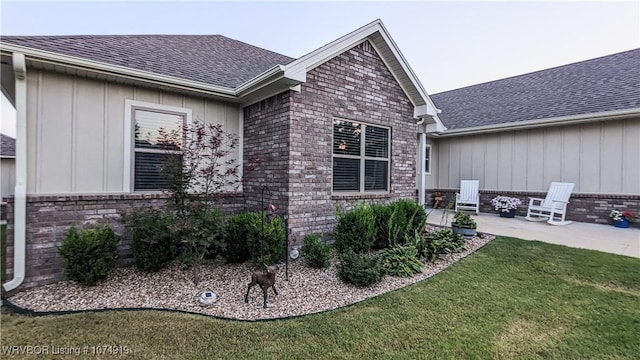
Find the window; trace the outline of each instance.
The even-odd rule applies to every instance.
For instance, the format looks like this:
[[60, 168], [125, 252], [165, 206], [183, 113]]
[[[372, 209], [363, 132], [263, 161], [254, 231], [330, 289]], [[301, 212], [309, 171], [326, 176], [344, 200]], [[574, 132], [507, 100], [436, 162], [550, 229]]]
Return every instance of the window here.
[[428, 145], [427, 143], [425, 150], [425, 169], [424, 173], [426, 174], [430, 174], [431, 172], [431, 145]]
[[389, 191], [389, 157], [390, 129], [346, 120], [334, 119], [333, 124], [333, 190], [337, 192], [358, 192]]
[[[125, 149], [125, 170], [124, 191], [131, 191], [153, 191], [162, 190], [168, 187], [168, 179], [163, 174], [163, 168], [173, 161], [181, 162], [181, 155], [183, 140], [183, 126], [191, 122], [191, 110], [180, 108], [134, 101], [126, 101], [125, 135], [131, 141]], [[172, 141], [168, 141], [164, 134], [169, 134]]]

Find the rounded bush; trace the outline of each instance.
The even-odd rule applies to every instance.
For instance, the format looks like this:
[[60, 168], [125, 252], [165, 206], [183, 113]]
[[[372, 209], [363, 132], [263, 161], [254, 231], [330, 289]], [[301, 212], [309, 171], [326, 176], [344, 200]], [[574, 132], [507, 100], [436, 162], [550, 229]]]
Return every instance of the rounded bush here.
[[384, 274], [380, 259], [379, 257], [360, 253], [355, 253], [351, 251], [347, 251], [340, 256], [340, 263], [338, 273], [340, 279], [348, 283], [361, 287], [371, 286], [381, 280]]
[[376, 238], [376, 230], [374, 214], [370, 206], [366, 205], [358, 205], [350, 211], [343, 213], [338, 213], [338, 222], [334, 231], [335, 248], [341, 253], [348, 251], [352, 251], [358, 253], [364, 253], [369, 251], [375, 242]]
[[179, 249], [170, 232], [171, 219], [163, 212], [153, 209], [142, 209], [123, 216], [124, 224], [128, 233], [132, 238], [132, 250], [136, 267], [143, 271], [157, 271], [166, 266], [166, 264], [176, 258]]
[[241, 263], [250, 259], [248, 240], [249, 233], [254, 219], [259, 219], [259, 214], [247, 212], [245, 213], [235, 214], [228, 219], [225, 231], [225, 249], [223, 253], [223, 256], [228, 263]]
[[74, 227], [70, 228], [59, 250], [59, 253], [63, 260], [65, 274], [69, 279], [74, 280], [84, 285], [90, 286], [95, 285], [106, 278], [115, 265], [118, 257], [117, 246], [119, 240], [109, 225], [106, 225], [102, 228], [79, 230]]
[[330, 264], [331, 251], [331, 247], [327, 244], [321, 241], [319, 237], [315, 235], [307, 235], [303, 240], [302, 254], [306, 261], [307, 265], [313, 268], [327, 268]]

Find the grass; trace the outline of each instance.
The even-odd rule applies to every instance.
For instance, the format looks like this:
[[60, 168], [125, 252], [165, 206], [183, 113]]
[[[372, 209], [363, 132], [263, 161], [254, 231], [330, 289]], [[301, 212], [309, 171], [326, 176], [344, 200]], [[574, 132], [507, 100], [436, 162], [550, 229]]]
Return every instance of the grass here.
[[369, 359], [548, 358], [590, 358], [607, 359], [640, 358], [640, 260], [627, 257], [510, 238], [498, 238], [479, 251], [432, 278], [412, 286], [339, 310], [294, 319], [252, 323], [225, 321], [199, 316], [151, 311], [90, 313], [58, 316], [32, 317], [9, 314], [2, 314], [2, 346], [42, 345], [93, 349], [95, 345], [126, 346], [130, 358], [311, 359]]

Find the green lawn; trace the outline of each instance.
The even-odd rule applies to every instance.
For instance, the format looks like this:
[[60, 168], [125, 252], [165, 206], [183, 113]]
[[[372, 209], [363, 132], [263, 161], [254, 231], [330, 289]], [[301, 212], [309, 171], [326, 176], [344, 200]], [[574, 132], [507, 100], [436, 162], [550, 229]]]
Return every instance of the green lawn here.
[[51, 347], [74, 347], [91, 353], [96, 345], [127, 347], [129, 358], [316, 359], [472, 359], [479, 358], [638, 359], [640, 355], [640, 264], [638, 259], [509, 238], [498, 238], [479, 251], [432, 278], [412, 286], [336, 311], [294, 319], [255, 323], [223, 321], [200, 316], [150, 311], [91, 313], [60, 316], [30, 317], [2, 314], [2, 346], [47, 345]]

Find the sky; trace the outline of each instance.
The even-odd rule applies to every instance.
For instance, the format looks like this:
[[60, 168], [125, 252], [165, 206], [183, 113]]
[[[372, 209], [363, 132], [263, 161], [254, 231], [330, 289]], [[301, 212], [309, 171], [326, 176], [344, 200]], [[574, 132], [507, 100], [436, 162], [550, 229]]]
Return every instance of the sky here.
[[[0, 0], [0, 35], [146, 34], [219, 34], [296, 58], [314, 50], [376, 19], [381, 19], [391, 36], [427, 92], [431, 94], [590, 59], [640, 47], [640, 1], [394, 1], [253, 1], [249, 2], [211, 1], [178, 2], [162, 1], [94, 1], [40, 2]], [[12, 108], [3, 96], [1, 132], [15, 135]]]

